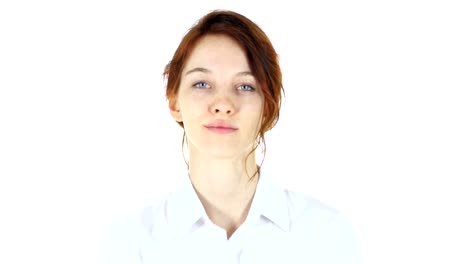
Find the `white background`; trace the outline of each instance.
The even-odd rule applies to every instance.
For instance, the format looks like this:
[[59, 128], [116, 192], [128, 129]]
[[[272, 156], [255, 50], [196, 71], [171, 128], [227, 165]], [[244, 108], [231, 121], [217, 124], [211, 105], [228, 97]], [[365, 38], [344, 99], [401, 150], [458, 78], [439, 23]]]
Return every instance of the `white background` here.
[[165, 101], [162, 73], [183, 35], [196, 20], [211, 9], [224, 8], [240, 12], [259, 24], [270, 37], [280, 57], [286, 96], [278, 125], [267, 138], [267, 154], [264, 166], [275, 171], [275, 179], [292, 189], [308, 193], [346, 213], [354, 222], [361, 241], [365, 263], [468, 263], [467, 193], [468, 159], [468, 39], [468, 9], [459, 1], [287, 1], [275, 3], [260, 1], [1, 1], [0, 7], [0, 258], [2, 263], [94, 263], [109, 224], [142, 205], [158, 198], [186, 172], [181, 150], [181, 130], [170, 117]]

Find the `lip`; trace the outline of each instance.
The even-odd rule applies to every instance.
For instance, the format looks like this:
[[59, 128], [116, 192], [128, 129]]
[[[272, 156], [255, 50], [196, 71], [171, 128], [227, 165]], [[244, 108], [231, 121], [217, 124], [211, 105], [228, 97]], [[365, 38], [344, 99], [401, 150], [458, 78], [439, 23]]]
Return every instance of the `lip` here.
[[212, 132], [220, 134], [227, 134], [235, 132], [238, 128], [235, 127], [229, 124], [228, 122], [220, 120], [219, 120], [212, 122], [207, 125], [205, 125], [206, 128]]

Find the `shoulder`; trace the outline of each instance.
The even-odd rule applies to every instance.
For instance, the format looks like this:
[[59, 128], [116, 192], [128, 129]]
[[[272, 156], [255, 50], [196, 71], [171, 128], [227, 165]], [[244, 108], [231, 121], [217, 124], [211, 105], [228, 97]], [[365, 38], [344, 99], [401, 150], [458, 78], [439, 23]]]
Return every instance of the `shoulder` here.
[[303, 245], [312, 245], [316, 248], [320, 248], [323, 253], [331, 259], [338, 259], [337, 263], [361, 263], [360, 253], [357, 236], [351, 219], [339, 210], [320, 201], [309, 195], [289, 190], [285, 190], [290, 210], [290, 224], [292, 236], [304, 242]]
[[154, 239], [153, 238], [152, 234], [158, 229], [164, 230], [166, 225], [164, 214], [168, 195], [159, 200], [146, 204], [134, 209], [122, 216], [117, 217], [109, 224], [106, 237], [104, 243], [103, 263], [141, 263], [140, 254], [141, 245], [146, 241]]
[[318, 223], [327, 223], [336, 217], [340, 216], [340, 211], [333, 207], [307, 194], [287, 189], [284, 189], [285, 194], [289, 210], [290, 219], [293, 225], [297, 222], [304, 221], [304, 220], [317, 222]]
[[325, 227], [334, 228], [345, 225], [351, 227], [351, 220], [342, 211], [323, 202], [309, 195], [299, 192], [285, 189], [285, 194], [288, 205], [291, 225], [291, 229], [299, 227], [303, 228], [306, 227], [313, 228], [314, 226], [324, 230]]

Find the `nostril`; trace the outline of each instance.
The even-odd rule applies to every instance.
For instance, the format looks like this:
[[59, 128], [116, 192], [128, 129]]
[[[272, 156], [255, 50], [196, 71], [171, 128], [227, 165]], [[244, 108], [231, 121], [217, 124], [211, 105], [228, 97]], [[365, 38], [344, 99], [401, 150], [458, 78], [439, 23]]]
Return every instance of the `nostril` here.
[[[219, 109], [215, 109], [215, 113], [219, 113], [222, 111]], [[229, 114], [231, 113], [231, 110], [226, 110], [226, 113]]]

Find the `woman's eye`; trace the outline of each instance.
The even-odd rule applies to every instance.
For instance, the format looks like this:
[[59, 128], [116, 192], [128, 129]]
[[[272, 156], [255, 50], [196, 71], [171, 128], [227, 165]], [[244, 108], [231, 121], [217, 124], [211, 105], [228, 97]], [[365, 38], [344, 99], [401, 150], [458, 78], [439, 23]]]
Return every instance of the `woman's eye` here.
[[255, 90], [252, 86], [244, 84], [239, 86], [239, 90], [246, 91], [251, 91]]
[[194, 87], [204, 89], [209, 88], [209, 87], [208, 83], [204, 82], [198, 82], [193, 85]]

